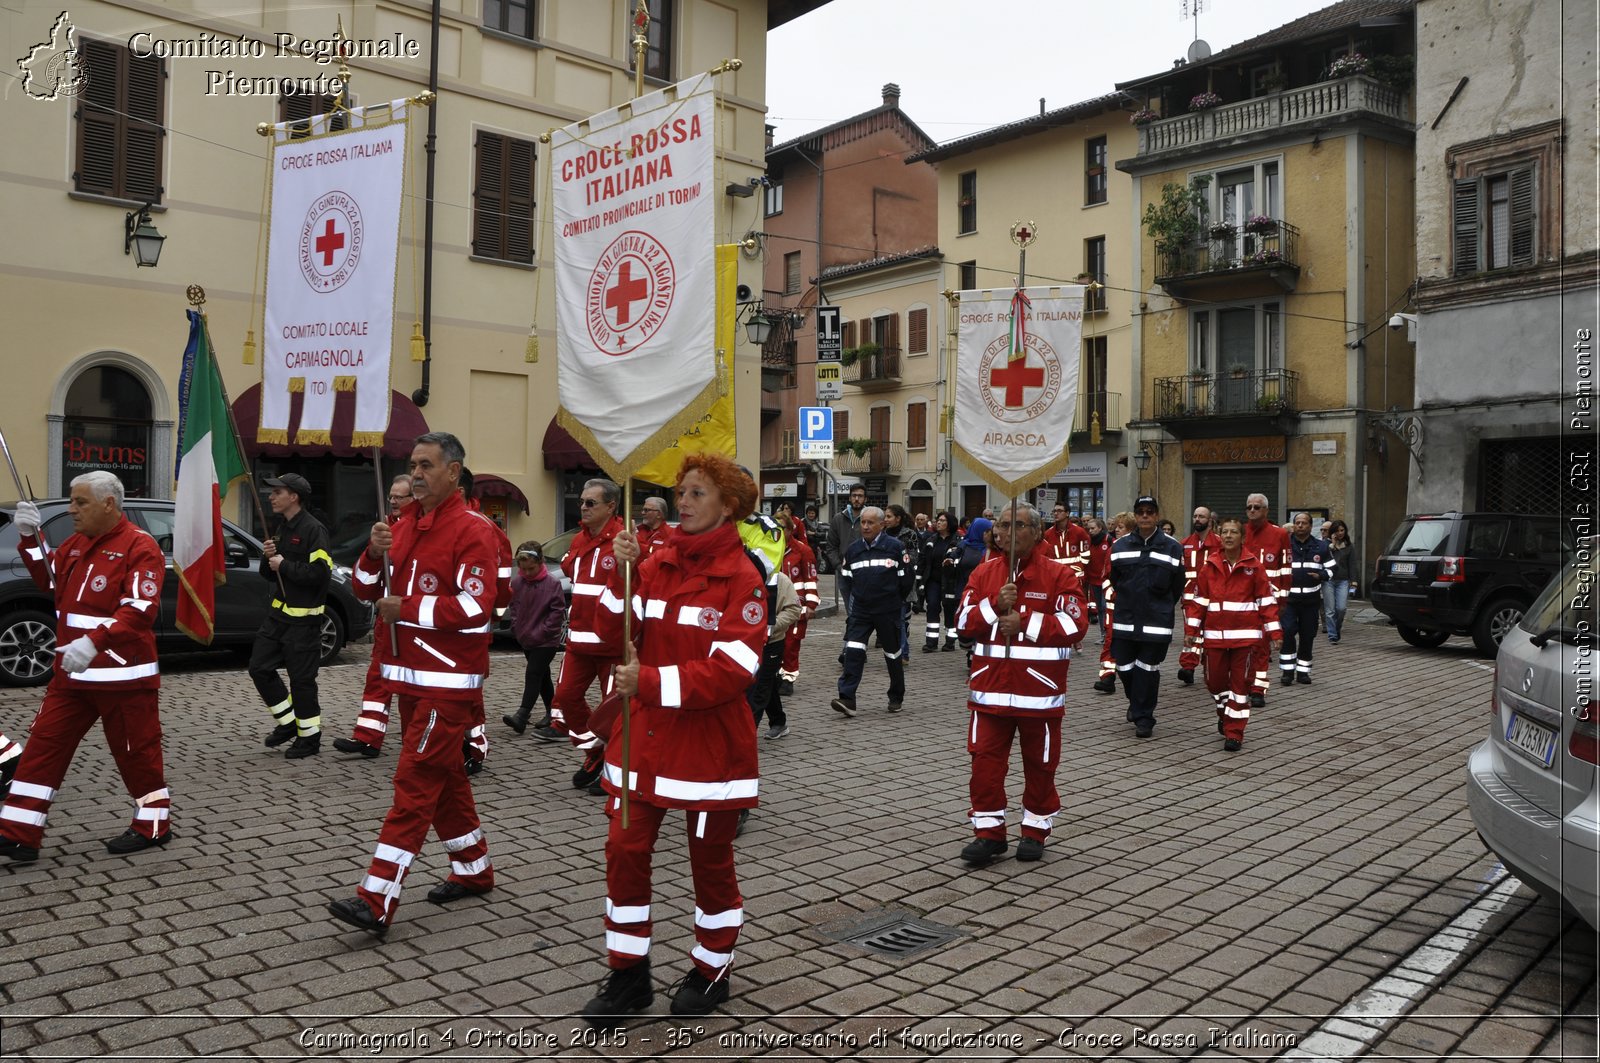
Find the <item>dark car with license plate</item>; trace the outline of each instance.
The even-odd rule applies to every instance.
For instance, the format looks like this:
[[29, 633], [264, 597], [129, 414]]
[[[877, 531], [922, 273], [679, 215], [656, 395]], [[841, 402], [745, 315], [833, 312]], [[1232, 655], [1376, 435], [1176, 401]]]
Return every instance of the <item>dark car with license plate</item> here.
[[1370, 593], [1371, 605], [1393, 622], [1404, 641], [1426, 649], [1440, 645], [1453, 635], [1470, 637], [1481, 655], [1494, 658], [1500, 643], [1563, 564], [1575, 545], [1570, 531], [1558, 517], [1550, 515], [1450, 512], [1405, 517], [1376, 562]]
[[[18, 552], [19, 535], [9, 505], [0, 507], [0, 686], [31, 686], [48, 682], [55, 657], [55, 610], [50, 595], [36, 587]], [[267, 615], [275, 587], [256, 572], [263, 551], [260, 541], [225, 519], [223, 529], [228, 579], [217, 590], [214, 646], [248, 650], [263, 618]], [[154, 537], [168, 561], [156, 631], [158, 651], [163, 654], [203, 649], [175, 626], [178, 581], [170, 569], [175, 515], [173, 501], [129, 498], [123, 507], [127, 517]], [[336, 565], [328, 593], [322, 627], [322, 663], [332, 661], [348, 641], [364, 637], [372, 628], [372, 608], [353, 597], [348, 568]], [[73, 533], [66, 499], [39, 500], [45, 540], [54, 548]]]

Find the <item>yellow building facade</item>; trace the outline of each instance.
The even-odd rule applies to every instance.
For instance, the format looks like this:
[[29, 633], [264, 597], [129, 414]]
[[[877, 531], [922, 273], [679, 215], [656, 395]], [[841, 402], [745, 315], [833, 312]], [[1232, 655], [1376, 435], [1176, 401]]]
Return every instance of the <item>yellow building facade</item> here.
[[[291, 118], [326, 86], [336, 22], [328, 7], [95, 1], [71, 6], [73, 40], [99, 65], [80, 98], [8, 92], [0, 106], [9, 154], [1, 179], [9, 236], [0, 252], [0, 316], [7, 323], [0, 428], [38, 494], [57, 494], [84, 465], [112, 468], [142, 494], [170, 498], [187, 286], [204, 285], [211, 332], [236, 409], [262, 371], [240, 359], [247, 329], [260, 330], [267, 141], [256, 126]], [[438, 80], [432, 145], [426, 109], [412, 110], [394, 325], [395, 432], [425, 424], [461, 436], [474, 472], [504, 481], [485, 501], [517, 539], [542, 539], [574, 523], [584, 470], [551, 467], [544, 446], [556, 407], [555, 299], [541, 134], [632, 98], [631, 0], [555, 0], [523, 7], [466, 0], [442, 5], [435, 56], [429, 3], [365, 0], [342, 8], [344, 36], [372, 55], [350, 61], [355, 105], [413, 96]], [[763, 171], [766, 31], [819, 5], [758, 0], [650, 0], [657, 18], [646, 59], [646, 91], [737, 57], [743, 69], [719, 76], [718, 181], [745, 184]], [[376, 505], [370, 458], [310, 450], [258, 457], [257, 473], [300, 471], [318, 491], [316, 502], [336, 525], [369, 520]], [[759, 364], [752, 347], [735, 349], [742, 461], [755, 465]], [[3, 22], [10, 56], [50, 40], [59, 10], [27, 0]], [[145, 269], [118, 251], [126, 219], [145, 203], [165, 242], [157, 267]], [[422, 314], [428, 259], [425, 184], [430, 145], [433, 149], [430, 352], [427, 368], [408, 359], [406, 339]], [[118, 123], [117, 156], [104, 167], [82, 147], [85, 99]], [[529, 188], [498, 190], [486, 177], [486, 143], [522, 160]], [[718, 186], [717, 240], [732, 241], [736, 200]], [[384, 472], [399, 471], [409, 442], [391, 440]], [[310, 46], [312, 57], [279, 48], [285, 33]], [[536, 321], [541, 355], [530, 362], [528, 338]], [[513, 220], [502, 233], [484, 219], [500, 213]]]

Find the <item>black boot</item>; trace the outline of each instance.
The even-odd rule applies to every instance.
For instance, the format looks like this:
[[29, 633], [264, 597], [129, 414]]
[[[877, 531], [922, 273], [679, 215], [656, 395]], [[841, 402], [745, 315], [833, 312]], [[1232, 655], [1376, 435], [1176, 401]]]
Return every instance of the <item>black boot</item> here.
[[607, 1028], [618, 1026], [623, 1017], [641, 1012], [653, 1005], [653, 993], [649, 959], [631, 967], [611, 970], [597, 995], [582, 1008], [580, 1015], [593, 1026]]
[[520, 735], [524, 733], [531, 713], [531, 706], [524, 706], [514, 714], [504, 714], [501, 720], [516, 733]]

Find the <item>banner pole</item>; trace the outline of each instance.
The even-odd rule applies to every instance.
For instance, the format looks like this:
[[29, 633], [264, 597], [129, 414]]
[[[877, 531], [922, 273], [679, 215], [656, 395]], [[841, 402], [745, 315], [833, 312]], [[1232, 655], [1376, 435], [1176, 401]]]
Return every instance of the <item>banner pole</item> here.
[[[372, 449], [375, 479], [378, 496], [378, 511], [380, 520], [384, 519], [386, 504], [388, 500], [381, 467], [381, 448], [375, 445]], [[388, 551], [385, 551], [382, 560], [381, 573], [383, 596], [389, 596], [391, 589], [391, 565]], [[398, 642], [397, 633], [393, 624], [387, 624], [392, 656], [398, 659]]]
[[23, 483], [2, 430], [0, 432], [0, 451], [3, 451], [4, 457], [16, 486], [19, 500], [24, 499], [32, 500], [31, 491], [25, 493]]
[[[631, 735], [631, 697], [625, 695], [622, 699], [620, 764], [621, 776], [619, 808], [622, 828], [626, 830], [629, 825], [629, 807]], [[633, 563], [623, 566], [624, 595], [623, 600], [623, 634], [624, 660], [629, 653], [634, 653], [632, 637], [632, 591]], [[631, 484], [633, 476], [624, 477], [622, 486], [624, 531], [632, 531], [631, 510]]]

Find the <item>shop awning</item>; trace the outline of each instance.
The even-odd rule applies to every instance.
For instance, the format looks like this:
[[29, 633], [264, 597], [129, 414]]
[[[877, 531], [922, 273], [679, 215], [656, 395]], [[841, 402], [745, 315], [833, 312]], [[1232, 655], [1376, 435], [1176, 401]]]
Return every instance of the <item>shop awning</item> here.
[[546, 431], [542, 444], [545, 468], [552, 471], [568, 472], [575, 471], [599, 471], [599, 467], [576, 440], [552, 418]]
[[[367, 450], [357, 450], [351, 446], [355, 406], [354, 392], [337, 392], [331, 432], [332, 444], [261, 444], [255, 438], [260, 416], [260, 384], [250, 387], [233, 401], [233, 410], [247, 458], [262, 457], [274, 458], [331, 456], [338, 457], [370, 456]], [[403, 393], [391, 391], [391, 415], [382, 454], [396, 460], [410, 457], [415, 438], [430, 431], [421, 410]], [[302, 393], [292, 393], [289, 425], [299, 425], [303, 399]]]
[[481, 499], [488, 497], [501, 497], [509, 499], [519, 505], [525, 514], [530, 514], [530, 507], [524, 492], [516, 485], [510, 481], [492, 474], [474, 474], [472, 492], [474, 497]]

